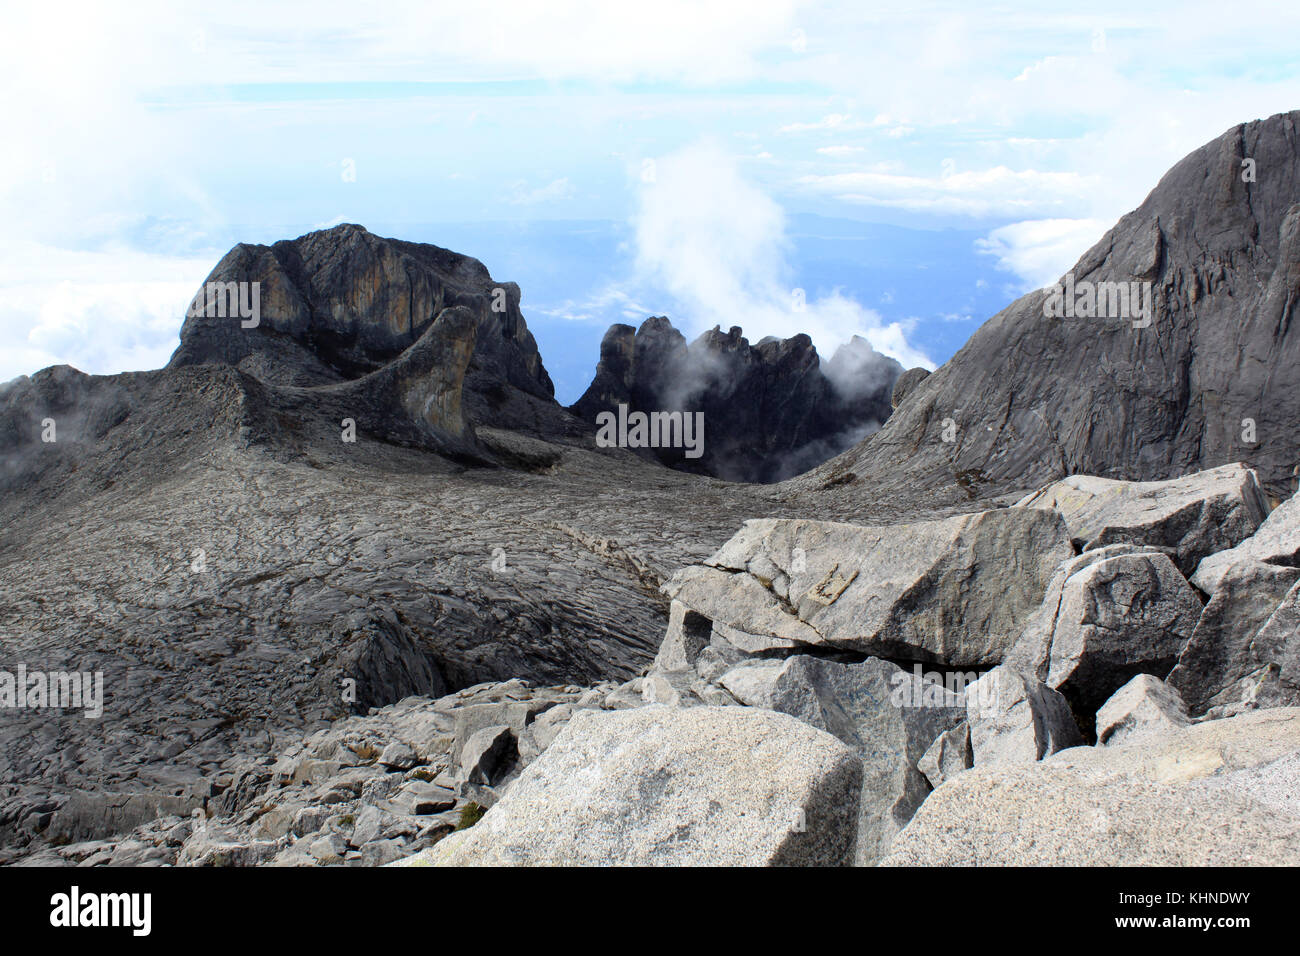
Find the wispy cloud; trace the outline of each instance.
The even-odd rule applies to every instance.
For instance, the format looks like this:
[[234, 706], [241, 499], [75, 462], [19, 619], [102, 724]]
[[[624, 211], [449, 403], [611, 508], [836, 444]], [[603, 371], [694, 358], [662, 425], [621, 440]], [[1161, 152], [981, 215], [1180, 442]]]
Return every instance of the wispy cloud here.
[[1046, 219], [1014, 223], [994, 230], [984, 239], [977, 242], [979, 252], [997, 257], [999, 267], [1014, 274], [1020, 281], [1017, 291], [1022, 293], [1050, 285], [1055, 282], [1076, 262], [1080, 255], [1099, 240], [1111, 224], [1093, 219]]
[[957, 172], [954, 168], [934, 176], [901, 175], [871, 170], [804, 175], [798, 179], [799, 186], [845, 203], [969, 217], [999, 217], [1072, 212], [1085, 208], [1089, 191], [1096, 188], [1096, 182], [1074, 172], [1044, 172], [1032, 169], [1014, 170], [1003, 165], [979, 170]]
[[934, 364], [907, 340], [907, 328], [900, 322], [885, 322], [877, 312], [835, 291], [817, 298], [797, 286], [788, 257], [790, 247], [782, 207], [740, 174], [733, 159], [715, 144], [702, 142], [656, 160], [654, 180], [641, 184], [638, 210], [634, 216], [636, 261], [642, 279], [664, 290], [677, 304], [676, 322], [694, 334], [713, 326], [742, 326], [752, 342], [773, 334], [783, 338], [805, 331], [821, 349], [827, 351], [859, 334], [878, 351], [896, 358], [906, 366]]

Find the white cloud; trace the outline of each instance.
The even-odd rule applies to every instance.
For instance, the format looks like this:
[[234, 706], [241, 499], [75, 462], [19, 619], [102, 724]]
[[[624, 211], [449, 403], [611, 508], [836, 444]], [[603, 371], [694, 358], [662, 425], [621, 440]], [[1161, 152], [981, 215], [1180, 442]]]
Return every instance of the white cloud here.
[[698, 83], [745, 79], [760, 71], [759, 54], [772, 49], [790, 50], [796, 3], [791, 0], [659, 0], [652, 4], [607, 3], [600, 0], [549, 0], [543, 5], [528, 0], [462, 5], [431, 16], [427, 2], [401, 3], [396, 14], [386, 6], [371, 13], [348, 2], [333, 9], [344, 20], [363, 18], [357, 36], [373, 40], [368, 53], [381, 58], [393, 56], [422, 64], [441, 62], [463, 68], [468, 63], [551, 77], [594, 77], [604, 81], [656, 78]]
[[1026, 292], [1053, 284], [1093, 245], [1103, 236], [1111, 224], [1095, 219], [1045, 219], [1014, 223], [996, 229], [976, 244], [979, 251], [997, 257], [999, 267], [1014, 274], [1024, 283], [1019, 291]]
[[655, 182], [642, 184], [635, 224], [637, 266], [643, 280], [667, 291], [678, 304], [673, 321], [692, 336], [714, 326], [741, 326], [752, 343], [772, 334], [784, 338], [806, 331], [825, 355], [856, 334], [866, 339], [876, 350], [895, 357], [906, 366], [934, 367], [932, 361], [908, 342], [904, 325], [885, 322], [876, 312], [837, 292], [815, 299], [796, 286], [787, 258], [788, 248], [783, 209], [765, 193], [742, 178], [730, 156], [715, 145], [706, 143], [685, 148], [657, 161]]
[[583, 302], [567, 300], [557, 305], [533, 306], [530, 311], [569, 321], [599, 324], [607, 323], [611, 313], [615, 313], [629, 324], [638, 325], [646, 318], [656, 313], [651, 308], [644, 305], [628, 291], [620, 286], [611, 284], [600, 290]]
[[31, 241], [0, 244], [0, 334], [7, 345], [0, 353], [0, 382], [55, 364], [70, 364], [87, 373], [105, 374], [162, 367], [175, 349], [186, 306], [217, 259], [215, 255], [190, 258], [152, 255], [133, 251], [66, 251]]

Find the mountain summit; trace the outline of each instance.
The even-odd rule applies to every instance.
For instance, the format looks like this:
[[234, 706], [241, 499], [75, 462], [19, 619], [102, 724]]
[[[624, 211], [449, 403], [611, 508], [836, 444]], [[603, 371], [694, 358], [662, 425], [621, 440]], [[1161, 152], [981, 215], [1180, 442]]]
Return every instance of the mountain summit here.
[[[798, 480], [804, 486], [852, 475], [874, 482], [937, 490], [961, 485], [976, 494], [983, 485], [1025, 487], [1077, 472], [1123, 479], [1162, 479], [1234, 461], [1250, 463], [1273, 496], [1288, 494], [1300, 455], [1300, 333], [1295, 322], [1300, 285], [1300, 110], [1236, 126], [1175, 164], [1138, 208], [1121, 219], [1062, 279], [1060, 291], [1039, 290], [1022, 297], [985, 323], [952, 360], [911, 390], [885, 426], [853, 449]], [[1120, 290], [1134, 290], [1150, 295], [1150, 316], [1137, 315], [1142, 305], [1117, 308]], [[1060, 309], [1068, 293], [1080, 308]]]

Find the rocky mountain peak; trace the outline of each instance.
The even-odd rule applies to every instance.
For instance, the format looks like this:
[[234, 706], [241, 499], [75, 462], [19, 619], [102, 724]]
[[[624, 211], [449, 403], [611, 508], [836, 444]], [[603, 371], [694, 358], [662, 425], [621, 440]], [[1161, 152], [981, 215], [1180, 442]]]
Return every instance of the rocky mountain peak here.
[[911, 389], [887, 426], [842, 457], [800, 480], [812, 484], [845, 474], [942, 492], [960, 487], [975, 495], [988, 485], [1025, 487], [1077, 472], [1131, 480], [1168, 478], [1238, 460], [1251, 464], [1274, 497], [1287, 494], [1300, 452], [1300, 438], [1293, 426], [1300, 403], [1300, 333], [1293, 322], [1300, 286], [1300, 111], [1236, 126], [1175, 164], [1141, 205], [1123, 218], [1063, 276], [1057, 288], [1026, 294], [984, 324], [953, 359]]
[[[447, 309], [467, 309], [474, 321], [460, 326], [460, 342], [469, 346], [463, 377], [465, 411], [473, 422], [501, 427], [534, 426], [540, 409], [552, 410], [554, 388], [520, 310], [520, 289], [515, 283], [495, 281], [480, 261], [436, 246], [379, 237], [357, 224], [344, 224], [266, 246], [240, 243], [231, 250], [205, 279], [200, 295], [235, 282], [245, 305], [255, 299], [259, 315], [233, 315], [234, 309], [220, 299], [213, 309], [210, 295], [187, 316], [170, 368], [212, 363], [232, 365], [271, 385], [317, 386], [356, 381], [385, 367], [417, 343]], [[550, 426], [556, 427], [553, 414], [542, 414]], [[256, 296], [244, 291], [256, 282]]]
[[681, 449], [655, 449], [645, 452], [668, 465], [738, 481], [771, 482], [796, 474], [848, 446], [889, 416], [889, 395], [902, 366], [876, 352], [861, 338], [842, 347], [824, 369], [811, 337], [801, 333], [785, 339], [769, 337], [752, 346], [738, 325], [725, 332], [717, 325], [689, 343], [666, 317], [651, 317], [637, 330], [622, 324], [612, 326], [603, 338], [596, 378], [571, 411], [592, 424], [600, 414], [626, 405], [630, 411], [703, 412], [706, 433], [703, 455], [697, 459], [686, 458]]

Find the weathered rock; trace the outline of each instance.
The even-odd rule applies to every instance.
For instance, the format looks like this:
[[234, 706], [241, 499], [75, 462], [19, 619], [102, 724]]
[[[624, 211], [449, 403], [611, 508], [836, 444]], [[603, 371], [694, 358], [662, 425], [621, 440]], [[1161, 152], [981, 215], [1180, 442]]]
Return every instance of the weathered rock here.
[[1064, 563], [1053, 576], [1039, 611], [1035, 613], [1007, 657], [1007, 663], [1065, 695], [1083, 732], [1091, 734], [1093, 713], [1112, 694], [1138, 673], [1168, 674], [1195, 629], [1203, 608], [1198, 597], [1165, 553], [1123, 544], [1100, 547]]
[[1153, 546], [1168, 549], [1184, 575], [1191, 575], [1203, 558], [1241, 543], [1254, 533], [1268, 513], [1268, 504], [1253, 471], [1240, 464], [1233, 464], [1164, 481], [1128, 482], [1078, 474], [1057, 482], [1019, 502], [1024, 507], [1055, 509], [1063, 515], [1076, 545], [1085, 551], [1119, 543]]
[[855, 664], [842, 664], [805, 656], [747, 662], [725, 672], [717, 682], [743, 704], [784, 712], [845, 742], [863, 761], [863, 782], [858, 825], [857, 862], [863, 866], [875, 863], [930, 790], [917, 764], [935, 737], [965, 718], [964, 702], [959, 695], [886, 661], [871, 659]]
[[53, 812], [44, 831], [45, 838], [55, 841], [72, 843], [101, 838], [129, 830], [151, 818], [171, 814], [186, 816], [202, 805], [202, 801], [192, 798], [146, 793], [91, 793], [79, 792], [73, 794]]
[[1201, 561], [1191, 579], [1192, 583], [1209, 595], [1213, 593], [1230, 566], [1241, 561], [1253, 561], [1292, 567], [1300, 566], [1300, 493], [1286, 500], [1270, 513], [1254, 534], [1233, 548], [1209, 555]]
[[1190, 724], [1185, 704], [1175, 689], [1150, 674], [1139, 674], [1112, 695], [1096, 714], [1097, 741], [1099, 745], [1115, 746], [1157, 739]]
[[[86, 720], [55, 710], [0, 711], [0, 862], [34, 853], [80, 863], [175, 857], [185, 819], [149, 817], [127, 834], [77, 843], [76, 861], [46, 844], [55, 815], [74, 789], [195, 800], [231, 829], [231, 846], [300, 825], [313, 840], [368, 804], [382, 806], [408, 779], [374, 762], [392, 740], [408, 740], [441, 786], [460, 765], [450, 757], [454, 709], [421, 714], [399, 730], [383, 715], [347, 717], [358, 671], [373, 673], [370, 706], [383, 709], [437, 671], [447, 689], [523, 675], [543, 683], [597, 685], [556, 698], [597, 708], [650, 663], [668, 610], [654, 592], [674, 569], [697, 564], [747, 517], [805, 515], [872, 526], [931, 518], [989, 492], [1001, 500], [1072, 473], [1155, 480], [1245, 458], [1274, 497], [1292, 491], [1300, 434], [1294, 429], [1300, 338], [1288, 313], [1300, 292], [1299, 154], [1294, 113], [1238, 128], [1179, 165], [1147, 202], [1080, 262], [1079, 281], [1133, 277], [1153, 283], [1153, 322], [1044, 319], [1042, 295], [1027, 297], [987, 324], [957, 359], [916, 385], [883, 431], [824, 470], [776, 489], [736, 486], [662, 469], [620, 449], [592, 449], [590, 429], [551, 401], [517, 309], [517, 289], [496, 286], [481, 268], [428, 246], [414, 251], [347, 226], [269, 250], [241, 247], [212, 279], [264, 282], [264, 325], [193, 321], [169, 369], [102, 377], [57, 367], [0, 387], [0, 630], [10, 659], [49, 670], [94, 666], [105, 675], [105, 720]], [[1293, 620], [1280, 601], [1252, 636], [1243, 677], [1229, 653], [1227, 706], [1260, 705], [1284, 675]], [[710, 619], [709, 642], [667, 687], [682, 696], [749, 656], [788, 654], [796, 642]], [[1238, 173], [1247, 154], [1271, 172], [1248, 186]], [[1248, 416], [1258, 424], [1259, 443], [1245, 445], [1240, 427]], [[59, 441], [41, 441], [44, 417], [58, 419]], [[301, 863], [308, 850], [293, 843], [274, 852]], [[320, 749], [300, 739], [326, 728]]]
[[682, 671], [651, 673], [640, 679], [639, 685], [642, 702], [650, 704], [664, 704], [670, 706], [680, 706], [689, 704], [689, 699], [685, 695], [689, 693], [690, 673]]
[[418, 640], [389, 608], [358, 611], [332, 624], [333, 640], [341, 647], [340, 664], [341, 671], [355, 681], [356, 698], [352, 705], [354, 712], [363, 713], [371, 707], [394, 702], [409, 696], [441, 697], [447, 690], [431, 651], [421, 646]]
[[831, 647], [890, 657], [941, 662], [954, 666], [981, 667], [998, 663], [1031, 612], [1038, 607], [1054, 568], [1073, 554], [1059, 514], [1031, 509], [1009, 509], [881, 528], [805, 520], [764, 519], [751, 521], [703, 565], [682, 569], [662, 588], [671, 598], [711, 622], [783, 647], [798, 645]]
[[465, 744], [460, 756], [462, 775], [467, 782], [491, 786], [505, 776], [513, 766], [517, 758], [516, 738], [508, 725], [485, 727], [476, 731]]
[[[362, 716], [346, 717], [287, 746], [278, 757], [229, 757], [229, 770], [185, 787], [209, 800], [206, 812], [188, 798], [170, 797], [171, 802], [143, 802], [142, 795], [94, 795], [95, 818], [104, 819], [104, 808], [132, 808], [128, 820], [148, 811], [148, 818], [126, 834], [57, 847], [58, 852], [17, 848], [0, 852], [0, 863], [32, 861], [49, 866], [89, 861], [86, 865], [165, 865], [278, 866], [379, 865], [430, 846], [457, 825], [460, 810], [471, 800], [490, 805], [499, 795], [492, 787], [455, 780], [450, 774], [453, 724], [462, 708], [491, 713], [484, 705], [525, 705], [532, 708], [568, 709], [546, 720], [553, 734], [566, 722], [576, 700], [586, 695], [577, 686], [533, 687], [518, 679], [477, 685], [436, 700], [413, 697]], [[29, 807], [20, 801], [16, 808], [42, 820], [21, 820], [36, 833], [47, 831], [59, 805], [53, 801]], [[15, 804], [0, 802], [0, 821], [15, 818]], [[86, 819], [87, 811], [72, 805], [63, 819]], [[407, 763], [414, 754], [420, 763], [405, 772], [385, 760]], [[193, 805], [192, 820], [175, 814]], [[102, 824], [109, 829], [121, 825], [111, 818]]]
[[430, 816], [450, 810], [457, 804], [455, 793], [451, 789], [429, 781], [413, 780], [405, 783], [391, 798], [391, 803], [412, 816]]
[[282, 807], [275, 807], [261, 814], [257, 819], [251, 834], [258, 839], [276, 840], [291, 832], [297, 815], [297, 810]]
[[308, 851], [321, 865], [336, 865], [343, 862], [346, 851], [346, 844], [342, 836], [336, 833], [326, 833], [308, 841]]
[[1261, 639], [1261, 633], [1300, 578], [1300, 568], [1290, 568], [1247, 560], [1231, 565], [1221, 578], [1191, 637], [1166, 681], [1182, 695], [1192, 716], [1201, 716], [1213, 710], [1216, 716], [1229, 716], [1242, 709], [1257, 706], [1256, 696], [1261, 684], [1272, 677], [1288, 653], [1294, 654], [1294, 632], [1288, 633], [1285, 624], [1289, 615], [1285, 610], [1279, 619], [1279, 628]]
[[680, 601], [673, 600], [670, 605], [668, 625], [665, 636], [653, 665], [654, 671], [693, 670], [702, 651], [709, 646], [712, 640], [712, 622], [706, 617], [693, 611]]
[[[219, 362], [238, 367], [276, 385], [318, 386], [359, 379], [388, 365], [417, 343], [446, 310], [460, 309], [469, 314], [473, 324], [459, 337], [468, 343], [473, 361], [464, 378], [464, 404], [471, 420], [503, 428], [518, 427], [531, 413], [533, 426], [548, 418], [559, 420], [559, 408], [552, 402], [553, 386], [519, 308], [520, 290], [514, 283], [495, 281], [480, 262], [435, 246], [377, 237], [358, 225], [345, 224], [267, 246], [241, 244], [229, 251], [204, 283], [260, 283], [260, 312], [257, 326], [246, 327], [238, 318], [200, 314], [187, 317], [171, 368]], [[459, 380], [453, 396], [458, 413], [461, 402]]]
[[1259, 707], [1300, 706], [1300, 582], [1296, 582], [1255, 638], [1252, 649], [1257, 659], [1268, 662], [1253, 694], [1253, 702]]
[[964, 721], [940, 734], [917, 763], [917, 768], [927, 779], [931, 787], [937, 789], [946, 781], [973, 766], [973, 754], [971, 746], [969, 722]]
[[898, 837], [883, 865], [1140, 866], [1291, 866], [1300, 855], [1300, 809], [1295, 798], [1300, 781], [1300, 710], [1292, 708], [1253, 713], [1174, 730], [1167, 736], [1128, 745], [1071, 749], [1028, 766], [974, 767], [933, 793]]
[[526, 764], [547, 748], [578, 707], [572, 703], [562, 703], [543, 712], [530, 724], [520, 736], [518, 745], [520, 760]]
[[[243, 839], [215, 827], [209, 826], [198, 830], [185, 841], [176, 862], [182, 866], [250, 866], [269, 861], [284, 847], [282, 841]], [[343, 841], [339, 837], [337, 842], [341, 851]]]
[[382, 866], [400, 859], [406, 855], [404, 843], [398, 840], [385, 839], [367, 843], [361, 850], [361, 865], [370, 867]]
[[974, 766], [982, 767], [1034, 762], [1064, 749], [1085, 743], [1064, 697], [1032, 677], [1005, 665], [990, 670], [966, 689], [966, 704]]
[[521, 695], [497, 701], [469, 704], [456, 709], [451, 755], [454, 762], [461, 763], [463, 753], [471, 738], [480, 730], [505, 726], [518, 738], [535, 718], [553, 705], [554, 701], [546, 697], [530, 698]]
[[353, 846], [359, 848], [375, 840], [379, 839], [382, 825], [382, 815], [380, 810], [373, 806], [366, 806], [361, 809], [355, 818], [355, 823], [350, 841]]
[[916, 367], [908, 370], [900, 375], [895, 383], [891, 396], [891, 409], [897, 409], [916, 388], [923, 381], [931, 374], [929, 370], [920, 367]]
[[379, 758], [379, 763], [392, 770], [408, 770], [416, 766], [420, 763], [419, 757], [411, 745], [403, 741], [395, 741], [384, 748]]
[[852, 862], [862, 776], [859, 757], [833, 737], [789, 716], [754, 708], [649, 706], [625, 711], [577, 713], [552, 744], [519, 778], [497, 805], [451, 847], [421, 856], [450, 865], [551, 864], [612, 865], [845, 865]]

